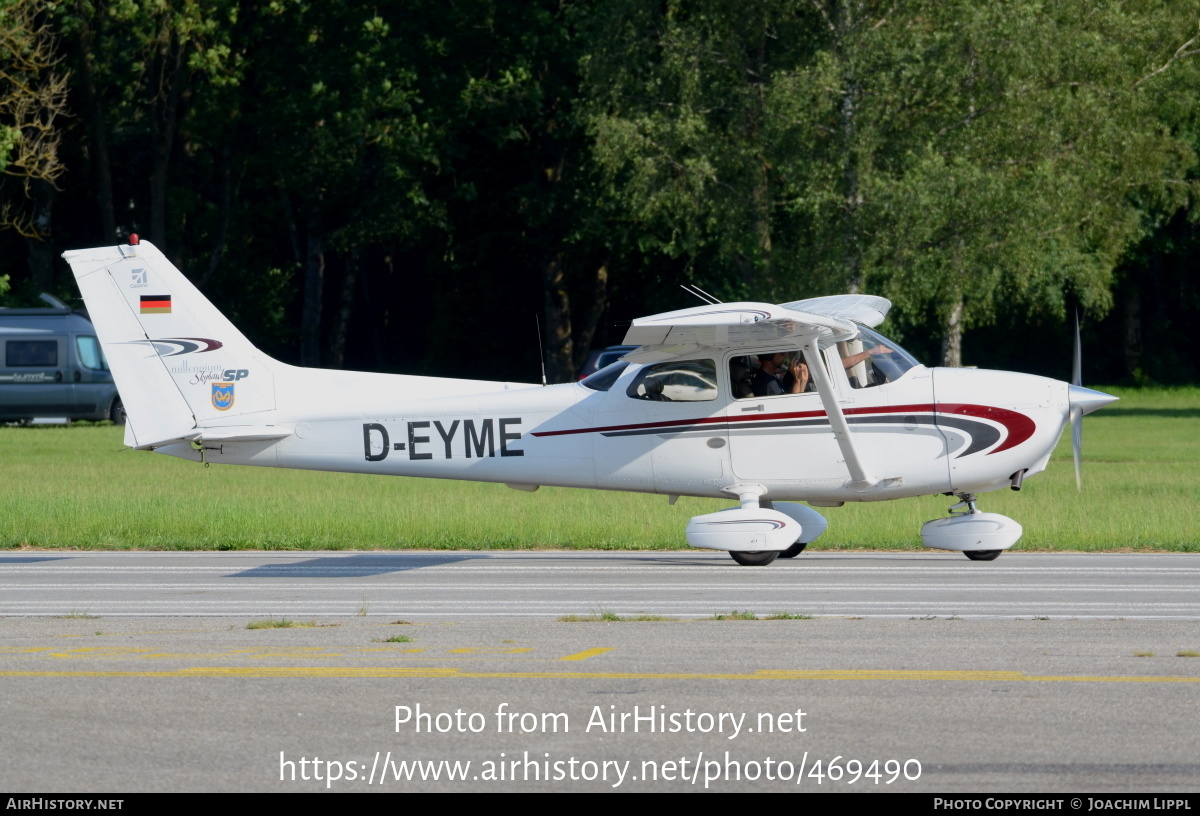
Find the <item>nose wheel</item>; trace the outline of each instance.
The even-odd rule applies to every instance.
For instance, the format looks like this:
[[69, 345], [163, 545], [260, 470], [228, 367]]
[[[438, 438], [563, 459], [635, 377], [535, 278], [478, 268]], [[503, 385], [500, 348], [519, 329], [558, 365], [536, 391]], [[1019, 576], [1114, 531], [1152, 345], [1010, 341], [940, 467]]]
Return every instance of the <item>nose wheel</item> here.
[[992, 561], [1018, 541], [1023, 532], [1020, 524], [1004, 515], [981, 511], [977, 508], [975, 494], [965, 492], [956, 494], [960, 502], [949, 509], [949, 518], [937, 519], [923, 524], [921, 532], [922, 544], [934, 549], [962, 552], [971, 561]]
[[1003, 550], [989, 550], [985, 551], [964, 551], [964, 555], [969, 559], [975, 561], [991, 561], [998, 558]]
[[735, 562], [743, 566], [765, 566], [770, 564], [780, 555], [780, 551], [730, 551], [729, 553]]
[[[974, 515], [979, 513], [976, 503], [976, 495], [969, 493], [961, 493], [956, 495], [961, 501], [949, 509], [950, 516], [967, 516]], [[992, 561], [997, 559], [1003, 550], [967, 550], [962, 553], [971, 561]]]

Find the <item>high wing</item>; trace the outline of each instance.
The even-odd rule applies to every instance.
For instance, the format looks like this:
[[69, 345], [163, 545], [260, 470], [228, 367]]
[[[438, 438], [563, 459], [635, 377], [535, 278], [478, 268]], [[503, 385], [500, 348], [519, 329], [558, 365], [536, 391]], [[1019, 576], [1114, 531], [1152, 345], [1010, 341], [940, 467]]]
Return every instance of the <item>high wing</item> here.
[[782, 304], [783, 308], [799, 312], [804, 312], [852, 321], [873, 328], [879, 325], [885, 318], [891, 306], [891, 302], [885, 298], [871, 295], [845, 294], [808, 299]]
[[641, 347], [625, 355], [623, 359], [643, 364], [656, 362], [691, 353], [701, 348], [733, 349], [783, 341], [803, 342], [818, 338], [834, 341], [848, 339], [857, 331], [856, 323], [874, 327], [882, 322], [891, 304], [885, 298], [863, 295], [842, 295], [803, 300], [779, 305], [749, 302], [712, 304], [635, 319], [623, 340], [627, 344]]

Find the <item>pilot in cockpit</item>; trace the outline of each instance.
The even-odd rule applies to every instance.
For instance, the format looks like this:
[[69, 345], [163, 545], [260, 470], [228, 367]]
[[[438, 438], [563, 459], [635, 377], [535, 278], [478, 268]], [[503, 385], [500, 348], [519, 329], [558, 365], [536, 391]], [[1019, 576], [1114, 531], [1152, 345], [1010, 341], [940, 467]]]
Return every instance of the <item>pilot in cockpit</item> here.
[[796, 394], [804, 392], [808, 384], [809, 374], [807, 365], [801, 361], [799, 354], [792, 356], [790, 360], [783, 352], [759, 354], [760, 369], [751, 378], [751, 386], [754, 396], [762, 397], [789, 393]]

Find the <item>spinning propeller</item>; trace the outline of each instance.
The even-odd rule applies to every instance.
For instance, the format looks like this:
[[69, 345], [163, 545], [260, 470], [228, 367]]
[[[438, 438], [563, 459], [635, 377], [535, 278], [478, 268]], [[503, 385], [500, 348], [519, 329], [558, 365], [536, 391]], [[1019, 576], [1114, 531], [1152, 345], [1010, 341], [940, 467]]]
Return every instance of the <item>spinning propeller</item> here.
[[1081, 386], [1081, 342], [1079, 317], [1076, 311], [1072, 377], [1069, 389], [1069, 416], [1071, 428], [1074, 464], [1077, 489], [1082, 490], [1081, 472], [1082, 428], [1082, 416], [1117, 400], [1119, 398]]

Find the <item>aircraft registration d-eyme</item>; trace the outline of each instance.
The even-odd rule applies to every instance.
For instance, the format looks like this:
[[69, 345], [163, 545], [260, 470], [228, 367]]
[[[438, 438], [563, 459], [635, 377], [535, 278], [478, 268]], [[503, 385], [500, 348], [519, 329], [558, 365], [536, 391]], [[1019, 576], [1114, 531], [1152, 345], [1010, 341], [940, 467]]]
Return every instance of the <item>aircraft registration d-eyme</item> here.
[[131, 244], [66, 252], [127, 411], [125, 444], [194, 461], [496, 482], [530, 492], [543, 485], [626, 491], [737, 500], [737, 507], [690, 518], [685, 536], [692, 547], [727, 551], [739, 565], [761, 565], [796, 555], [826, 530], [827, 520], [812, 508], [938, 494], [960, 498], [948, 517], [925, 523], [921, 532], [925, 546], [962, 552], [974, 560], [991, 560], [1018, 541], [1023, 529], [1014, 519], [976, 509], [975, 494], [1020, 485], [1024, 477], [1043, 471], [1066, 424], [1116, 399], [1100, 392], [1037, 376], [987, 370], [927, 368], [871, 329], [883, 320], [891, 303], [865, 294], [825, 297], [780, 304], [718, 302], [634, 320], [624, 342], [638, 348], [580, 382], [549, 386], [301, 368], [280, 363], [255, 348], [153, 245], [131, 238]]

